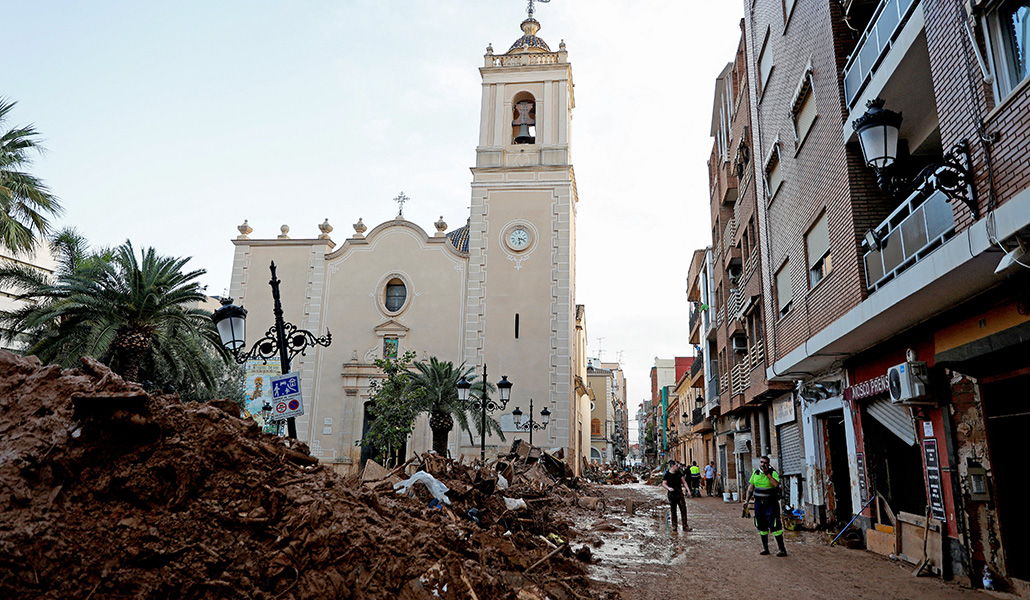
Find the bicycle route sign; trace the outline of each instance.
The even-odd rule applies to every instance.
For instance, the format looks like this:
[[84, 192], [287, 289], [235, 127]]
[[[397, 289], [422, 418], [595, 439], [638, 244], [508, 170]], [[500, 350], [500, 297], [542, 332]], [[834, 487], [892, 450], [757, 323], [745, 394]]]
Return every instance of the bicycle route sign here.
[[299, 377], [299, 372], [292, 372], [287, 374], [273, 377], [271, 385], [272, 389], [272, 412], [270, 420], [275, 421], [280, 421], [295, 417], [302, 416], [304, 412]]

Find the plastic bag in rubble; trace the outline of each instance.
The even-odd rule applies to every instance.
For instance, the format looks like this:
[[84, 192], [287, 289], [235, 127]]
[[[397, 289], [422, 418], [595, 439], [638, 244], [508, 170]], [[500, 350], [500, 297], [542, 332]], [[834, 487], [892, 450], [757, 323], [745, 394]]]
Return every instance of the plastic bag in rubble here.
[[498, 473], [497, 476], [497, 488], [501, 490], [507, 489], [509, 487], [509, 483], [502, 474]]
[[507, 509], [512, 511], [524, 509], [528, 509], [528, 505], [526, 503], [524, 499], [518, 498], [519, 499], [503, 497], [505, 504]]
[[409, 494], [412, 486], [416, 483], [423, 483], [433, 496], [438, 500], [448, 505], [452, 504], [446, 494], [449, 490], [447, 486], [425, 471], [419, 471], [406, 480], [393, 485], [398, 494]]

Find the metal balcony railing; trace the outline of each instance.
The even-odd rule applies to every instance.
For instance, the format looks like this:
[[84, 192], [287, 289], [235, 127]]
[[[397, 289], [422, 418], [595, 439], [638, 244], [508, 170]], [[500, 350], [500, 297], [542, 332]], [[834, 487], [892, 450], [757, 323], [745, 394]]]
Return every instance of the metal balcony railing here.
[[846, 103], [849, 111], [853, 109], [856, 100], [907, 21], [914, 7], [918, 4], [918, 0], [885, 0], [881, 2], [844, 67], [843, 74]]
[[703, 351], [699, 351], [694, 359], [692, 364], [691, 369], [690, 375], [692, 379], [696, 377], [699, 372], [703, 370], [704, 358]]
[[741, 300], [742, 296], [739, 294], [737, 289], [731, 289], [728, 295], [726, 313], [728, 318], [736, 318], [740, 313], [742, 305]]
[[737, 228], [737, 222], [735, 218], [730, 218], [723, 232], [723, 244], [725, 252], [729, 252], [730, 248], [733, 246]]
[[880, 240], [880, 248], [864, 253], [867, 289], [872, 293], [927, 256], [953, 236], [956, 229], [953, 209], [945, 194], [935, 190], [928, 195], [921, 189], [915, 192], [884, 221], [875, 230]]
[[698, 304], [692, 301], [689, 316], [689, 327], [688, 331], [692, 333], [697, 325], [699, 320], [700, 312]]
[[704, 412], [702, 407], [699, 407], [692, 410], [692, 425], [696, 425], [704, 420], [705, 417]]

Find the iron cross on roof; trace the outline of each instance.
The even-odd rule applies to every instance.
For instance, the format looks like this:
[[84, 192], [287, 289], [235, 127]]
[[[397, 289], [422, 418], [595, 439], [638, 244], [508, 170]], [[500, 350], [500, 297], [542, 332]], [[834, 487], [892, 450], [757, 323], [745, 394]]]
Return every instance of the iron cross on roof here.
[[533, 17], [535, 11], [534, 6], [534, 2], [538, 2], [545, 3], [549, 2], [551, 0], [528, 0], [528, 7], [527, 11], [529, 19]]
[[399, 206], [398, 218], [403, 218], [403, 205], [411, 199], [405, 195], [403, 191], [401, 191], [398, 196], [393, 199], [393, 201], [397, 202]]

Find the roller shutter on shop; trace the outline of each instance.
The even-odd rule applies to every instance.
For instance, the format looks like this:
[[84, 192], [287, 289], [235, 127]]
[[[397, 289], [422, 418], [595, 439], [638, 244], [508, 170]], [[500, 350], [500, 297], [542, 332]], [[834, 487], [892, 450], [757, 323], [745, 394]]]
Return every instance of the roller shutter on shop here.
[[887, 397], [878, 397], [864, 407], [866, 412], [873, 417], [907, 444], [913, 447], [917, 442], [916, 426], [909, 407], [893, 403]]
[[782, 475], [795, 475], [802, 474], [804, 469], [804, 455], [801, 441], [799, 424], [795, 422], [779, 426], [778, 435], [780, 447], [780, 471]]

